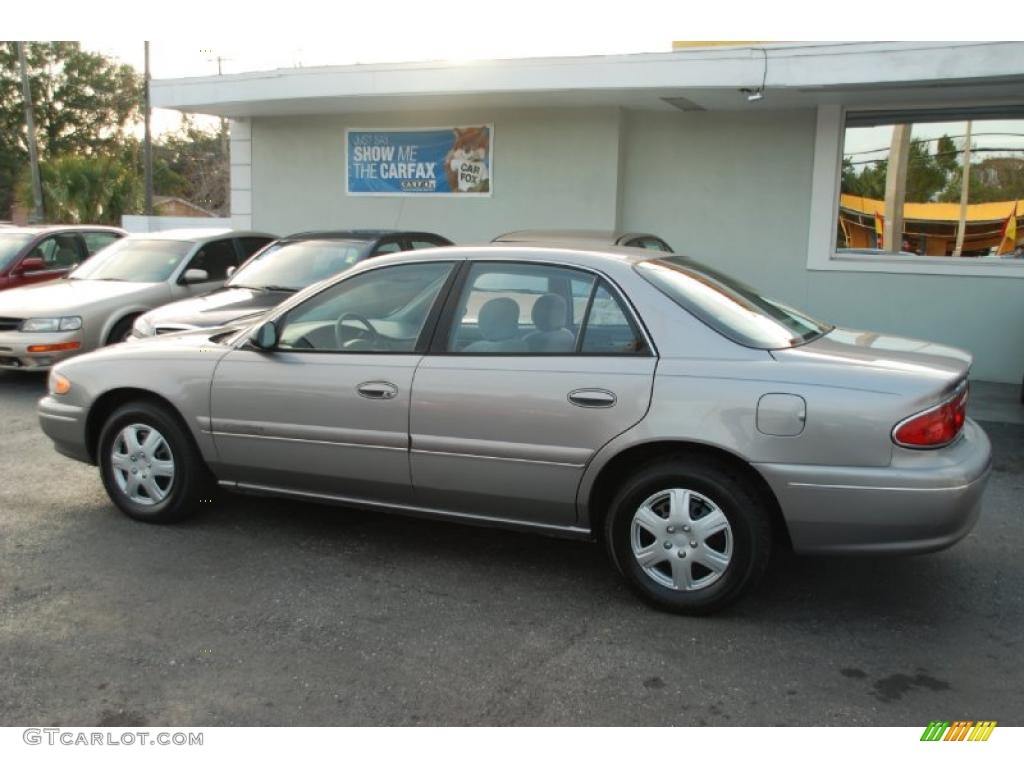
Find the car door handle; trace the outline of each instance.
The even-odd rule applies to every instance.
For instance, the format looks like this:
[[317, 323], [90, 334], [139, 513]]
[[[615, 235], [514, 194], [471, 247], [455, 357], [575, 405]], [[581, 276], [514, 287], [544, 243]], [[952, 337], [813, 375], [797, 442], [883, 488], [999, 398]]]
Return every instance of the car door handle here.
[[398, 393], [398, 387], [389, 382], [379, 381], [371, 381], [359, 384], [356, 389], [359, 395], [371, 399], [377, 399], [386, 400], [395, 398]]
[[602, 408], [611, 407], [615, 405], [617, 401], [616, 395], [608, 390], [598, 389], [578, 389], [568, 393], [568, 398], [569, 402], [580, 407], [593, 408]]

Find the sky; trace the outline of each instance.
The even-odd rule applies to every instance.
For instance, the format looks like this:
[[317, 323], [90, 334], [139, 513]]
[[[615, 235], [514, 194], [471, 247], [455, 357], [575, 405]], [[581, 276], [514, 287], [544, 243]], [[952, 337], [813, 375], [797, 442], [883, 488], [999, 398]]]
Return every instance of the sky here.
[[[384, 62], [445, 60], [466, 62], [474, 60], [534, 56], [562, 56], [671, 51], [672, 38], [668, 32], [655, 29], [626, 30], [594, 28], [586, 36], [545, 35], [499, 38], [479, 36], [462, 39], [456, 45], [445, 35], [424, 34], [422, 30], [389, 30], [389, 45], [381, 45], [380, 36], [368, 34], [360, 27], [348, 31], [339, 31], [329, 40], [296, 37], [293, 42], [230, 39], [226, 41], [169, 39], [150, 41], [150, 66], [152, 79], [206, 76], [224, 74], [285, 68]], [[144, 44], [142, 39], [108, 38], [98, 37], [81, 39], [83, 48], [111, 56], [131, 65], [141, 72], [144, 68]], [[152, 126], [155, 134], [176, 129], [182, 117], [177, 111], [154, 109]], [[218, 123], [216, 118], [197, 115], [195, 123], [212, 129]]]
[[[240, 0], [176, 0], [172, 12], [149, 13], [134, 0], [97, 0], [98, 5], [83, 6], [76, 0], [50, 0], [45, 16], [19, 5], [3, 12], [7, 35], [28, 39], [79, 39], [86, 49], [100, 51], [143, 70], [143, 39], [151, 39], [151, 71], [154, 79], [217, 75], [218, 67], [225, 74], [281, 68], [389, 62], [439, 60], [461, 62], [507, 58], [671, 51], [672, 40], [830, 40], [839, 32], [847, 39], [991, 39], [996, 30], [987, 22], [1004, 8], [1011, 18], [1019, 17], [1019, 0], [987, 0], [987, 15], [958, 17], [954, 25], [936, 10], [945, 0], [861, 0], [853, 17], [841, 7], [819, 6], [813, 14], [806, 13], [806, 0], [732, 0], [728, 3], [711, 4], [673, 0], [634, 0], [615, 4], [589, 0], [490, 0], [486, 4], [462, 0], [389, 0], [385, 3], [298, 0], [262, 5]], [[155, 110], [154, 127], [158, 133], [178, 126], [179, 113]]]

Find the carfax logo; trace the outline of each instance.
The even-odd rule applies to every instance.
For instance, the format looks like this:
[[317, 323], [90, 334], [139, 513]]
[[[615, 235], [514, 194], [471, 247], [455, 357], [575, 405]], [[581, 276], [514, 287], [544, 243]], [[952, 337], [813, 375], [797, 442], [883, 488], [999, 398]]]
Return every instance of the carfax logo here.
[[951, 723], [947, 721], [931, 721], [926, 728], [920, 739], [922, 741], [987, 741], [998, 721], [955, 721]]

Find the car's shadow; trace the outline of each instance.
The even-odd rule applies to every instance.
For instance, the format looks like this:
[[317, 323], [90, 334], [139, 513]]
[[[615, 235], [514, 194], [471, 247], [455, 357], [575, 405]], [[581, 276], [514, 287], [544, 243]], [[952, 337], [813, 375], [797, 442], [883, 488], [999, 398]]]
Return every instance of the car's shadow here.
[[[201, 537], [217, 532], [230, 536], [254, 537], [276, 551], [264, 555], [273, 558], [297, 546], [330, 558], [337, 551], [346, 562], [370, 569], [395, 562], [446, 565], [443, 570], [428, 569], [440, 593], [458, 579], [499, 580], [508, 587], [513, 581], [529, 592], [559, 590], [566, 610], [635, 611], [638, 602], [614, 571], [601, 545], [504, 530], [413, 518], [361, 509], [339, 508], [222, 493], [214, 507], [184, 525]], [[946, 554], [912, 557], [799, 557], [782, 550], [776, 554], [760, 584], [746, 598], [717, 616], [719, 620], [753, 621], [764, 624], [802, 622], [815, 627], [827, 620], [862, 629], [883, 622], [902, 624], [955, 620], [973, 600], [966, 583], [977, 583], [976, 565], [964, 557]]]
[[22, 393], [43, 395], [46, 390], [47, 376], [46, 372], [30, 371], [20, 371], [0, 370], [0, 393], [7, 394], [15, 394]]

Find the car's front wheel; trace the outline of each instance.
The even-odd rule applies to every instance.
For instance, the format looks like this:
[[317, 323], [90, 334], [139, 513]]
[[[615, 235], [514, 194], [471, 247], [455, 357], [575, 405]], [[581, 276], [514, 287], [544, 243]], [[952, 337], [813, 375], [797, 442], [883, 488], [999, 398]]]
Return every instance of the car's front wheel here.
[[147, 522], [162, 523], [180, 520], [194, 512], [210, 492], [208, 472], [200, 455], [178, 420], [164, 407], [152, 402], [138, 401], [123, 405], [112, 413], [105, 423], [99, 438], [98, 455], [101, 477], [109, 497], [123, 512], [135, 519]]
[[679, 613], [702, 614], [716, 612], [737, 599], [758, 580], [766, 567], [771, 545], [771, 527], [767, 507], [745, 478], [723, 462], [679, 454], [628, 477], [613, 500], [605, 521], [604, 539], [612, 561], [633, 589], [656, 606]]

